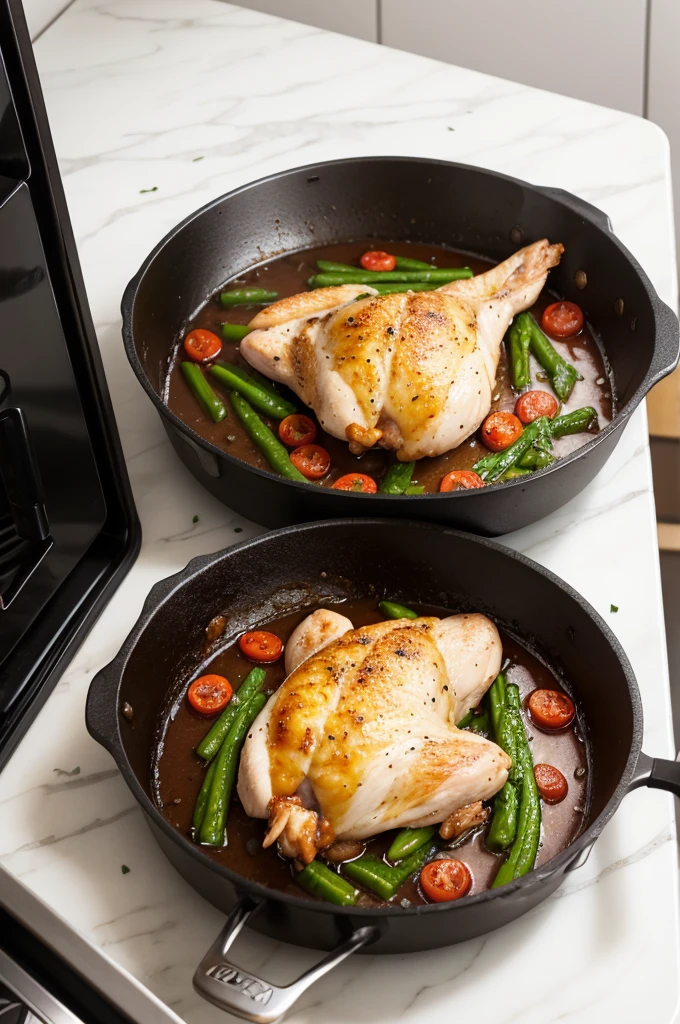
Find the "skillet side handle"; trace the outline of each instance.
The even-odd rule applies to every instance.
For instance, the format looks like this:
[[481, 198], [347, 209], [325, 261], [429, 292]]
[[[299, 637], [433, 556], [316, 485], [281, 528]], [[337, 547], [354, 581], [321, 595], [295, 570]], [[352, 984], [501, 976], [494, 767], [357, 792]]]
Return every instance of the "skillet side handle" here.
[[612, 225], [608, 215], [602, 210], [578, 196], [559, 188], [548, 186], [536, 187], [536, 190], [566, 206], [577, 214], [594, 223], [603, 230], [612, 232]]
[[194, 987], [198, 994], [219, 1008], [254, 1024], [275, 1024], [307, 989], [351, 954], [377, 937], [377, 928], [363, 927], [355, 930], [347, 940], [289, 985], [278, 986], [248, 973], [226, 958], [227, 953], [244, 926], [263, 905], [243, 896], [229, 915], [222, 931], [197, 968], [193, 980]]
[[655, 295], [653, 302], [655, 325], [655, 346], [650, 369], [649, 389], [671, 373], [677, 365], [680, 352], [680, 331], [677, 317], [671, 308]]
[[680, 798], [680, 762], [675, 760], [652, 758], [641, 752], [633, 778], [628, 788], [629, 792], [643, 785], [648, 788], [659, 789], [669, 792]]
[[113, 662], [96, 673], [90, 684], [87, 694], [85, 716], [87, 730], [94, 739], [115, 756], [120, 746], [119, 733], [118, 709], [116, 697], [118, 678]]

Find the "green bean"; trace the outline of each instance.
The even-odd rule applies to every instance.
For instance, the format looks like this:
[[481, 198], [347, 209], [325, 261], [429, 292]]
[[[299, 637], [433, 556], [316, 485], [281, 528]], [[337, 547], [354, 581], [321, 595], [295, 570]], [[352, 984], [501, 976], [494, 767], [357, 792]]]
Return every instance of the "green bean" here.
[[381, 493], [396, 495], [402, 495], [410, 485], [416, 462], [398, 462], [393, 464], [388, 470], [381, 484], [379, 489]]
[[592, 425], [597, 421], [597, 413], [594, 408], [586, 406], [555, 418], [550, 421], [550, 430], [553, 437], [558, 438], [570, 434], [580, 433], [589, 430]]
[[[328, 273], [353, 273], [360, 272], [363, 268], [344, 263], [324, 260], [317, 260], [317, 265], [320, 271]], [[419, 271], [435, 269], [431, 263], [404, 257], [396, 256], [396, 269], [400, 271]]]
[[379, 295], [383, 295], [408, 292], [418, 292], [431, 290], [435, 290], [440, 286], [440, 282], [411, 282], [413, 283], [391, 284], [372, 284], [371, 287], [375, 288]]
[[521, 715], [521, 704], [518, 687], [509, 683], [506, 689], [506, 706], [515, 723], [515, 759], [517, 770], [521, 777], [521, 785], [519, 801], [519, 812], [516, 837], [506, 860], [499, 870], [492, 885], [494, 889], [530, 872], [534, 866], [540, 837], [541, 819], [540, 799], [534, 776], [533, 761]]
[[460, 721], [456, 725], [457, 728], [462, 730], [467, 728], [473, 720], [475, 716], [474, 710], [470, 709]]
[[369, 889], [386, 901], [390, 900], [406, 880], [423, 866], [429, 855], [432, 848], [430, 844], [426, 843], [405, 859], [397, 866], [388, 865], [377, 857], [371, 854], [365, 854], [356, 860], [344, 863], [342, 867], [343, 872], [355, 882]]
[[267, 304], [278, 298], [278, 293], [274, 291], [270, 291], [260, 288], [241, 288], [220, 292], [220, 301], [223, 306], [228, 306], [258, 304], [258, 305]]
[[524, 316], [516, 316], [507, 333], [508, 344], [514, 389], [521, 390], [531, 384], [529, 352], [531, 341], [531, 325]]
[[522, 781], [517, 829], [517, 834], [506, 860], [500, 867], [492, 884], [492, 888], [498, 888], [526, 874], [533, 869], [538, 848], [541, 820], [540, 801], [532, 772], [530, 776], [525, 774]]
[[416, 484], [415, 483], [409, 485], [404, 492], [405, 495], [413, 496], [422, 494], [426, 491], [424, 485]]
[[221, 846], [225, 844], [225, 825], [231, 794], [237, 771], [241, 747], [248, 730], [267, 701], [267, 697], [261, 693], [257, 693], [240, 708], [224, 740], [214, 763], [214, 773], [205, 806], [205, 810], [198, 835], [201, 843], [214, 846]]
[[403, 256], [396, 256], [396, 270], [403, 270], [411, 271], [415, 270], [425, 270], [436, 269], [433, 264]]
[[469, 731], [484, 735], [488, 735], [490, 724], [490, 718], [488, 709], [485, 708], [481, 713], [474, 715], [471, 722], [468, 727]]
[[549, 447], [552, 442], [548, 418], [544, 416], [536, 419], [525, 427], [521, 436], [512, 445], [500, 452], [490, 454], [482, 458], [471, 468], [478, 473], [486, 483], [492, 483], [498, 480], [512, 467], [517, 464], [527, 451], [534, 446]]
[[221, 325], [221, 334], [224, 339], [231, 342], [240, 342], [246, 335], [250, 333], [253, 329], [245, 325], [225, 323]]
[[298, 884], [312, 895], [331, 903], [348, 906], [356, 903], [357, 891], [343, 877], [333, 871], [320, 861], [314, 860], [305, 867], [296, 877]]
[[246, 399], [236, 392], [232, 392], [230, 396], [233, 407], [240, 421], [250, 437], [265, 457], [272, 468], [288, 479], [301, 482], [308, 482], [301, 472], [291, 463], [287, 450], [264, 422], [260, 418]]
[[493, 814], [486, 842], [490, 849], [497, 851], [508, 848], [514, 840], [517, 827], [517, 807], [518, 803], [516, 787], [517, 777], [515, 717], [508, 703], [508, 684], [504, 673], [499, 673], [489, 692], [489, 696], [494, 726], [494, 737], [496, 742], [512, 760], [508, 778], [503, 788], [494, 798]]
[[410, 271], [370, 271], [358, 269], [339, 273], [320, 273], [309, 278], [308, 283], [312, 288], [334, 286], [346, 284], [420, 283], [430, 283], [435, 282], [442, 284], [461, 279], [471, 278], [474, 274], [470, 268], [461, 268], [416, 270]]
[[517, 319], [527, 318], [530, 325], [531, 335], [531, 349], [540, 364], [548, 375], [552, 387], [558, 397], [562, 401], [566, 401], [569, 397], [577, 380], [583, 379], [576, 368], [566, 361], [556, 350], [530, 313], [522, 313]]
[[[524, 470], [542, 469], [549, 465], [555, 461], [555, 457], [548, 451], [532, 447], [525, 454], [516, 464], [517, 468]], [[555, 421], [551, 421], [551, 434], [552, 432], [552, 423]]]
[[501, 726], [500, 724], [505, 709], [506, 695], [506, 676], [500, 672], [489, 689], [489, 702], [494, 736], [495, 738], [499, 736]]
[[203, 819], [206, 805], [215, 770], [215, 762], [213, 761], [208, 767], [203, 780], [194, 808], [192, 823], [195, 833], [199, 832]]
[[409, 856], [423, 845], [433, 839], [437, 832], [437, 826], [427, 826], [418, 828], [406, 828], [399, 831], [388, 850], [387, 857], [389, 861], [400, 861]]
[[501, 482], [505, 482], [522, 477], [527, 475], [531, 475], [534, 471], [533, 469], [513, 466], [502, 475]]
[[[241, 379], [251, 383], [255, 383], [264, 393], [277, 400], [282, 402], [282, 397], [274, 385], [272, 381], [251, 367], [245, 369], [235, 364], [227, 364], [228, 368], [233, 374]], [[297, 411], [296, 407], [291, 405], [292, 411]]]
[[220, 422], [227, 416], [227, 410], [224, 404], [210, 386], [206, 380], [200, 368], [196, 363], [185, 361], [180, 363], [182, 373], [190, 389], [204, 411], [216, 423]]
[[514, 750], [515, 754], [514, 760], [517, 766], [517, 777], [519, 778], [528, 773], [533, 779], [533, 759], [527, 738], [521, 714], [521, 701], [517, 684], [508, 684], [506, 690], [506, 703], [507, 713], [512, 717], [514, 724], [515, 746]]
[[508, 781], [494, 798], [494, 804], [492, 820], [486, 838], [486, 844], [492, 851], [499, 852], [508, 848], [514, 841], [517, 830], [517, 817], [518, 803], [517, 790], [514, 784]]
[[340, 274], [360, 272], [362, 268], [345, 263], [325, 260], [317, 260], [317, 265], [320, 271], [325, 273]]
[[281, 420], [297, 411], [295, 406], [280, 396], [264, 390], [256, 380], [240, 367], [232, 367], [220, 362], [212, 365], [209, 372], [221, 383], [243, 395], [256, 409], [273, 418]]
[[409, 619], [415, 619], [419, 617], [416, 612], [404, 605], [394, 602], [384, 600], [378, 603], [380, 609], [387, 618], [396, 619], [408, 618]]
[[260, 667], [253, 667], [249, 672], [225, 708], [196, 748], [196, 754], [205, 760], [210, 761], [218, 751], [238, 712], [245, 702], [251, 699], [260, 688], [266, 676], [266, 671]]

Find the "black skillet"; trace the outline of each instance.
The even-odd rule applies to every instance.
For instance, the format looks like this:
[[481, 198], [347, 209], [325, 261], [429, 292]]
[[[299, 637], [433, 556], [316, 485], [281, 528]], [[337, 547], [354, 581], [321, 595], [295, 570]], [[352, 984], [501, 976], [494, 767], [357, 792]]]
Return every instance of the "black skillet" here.
[[[380, 519], [319, 522], [270, 533], [221, 552], [192, 560], [183, 571], [153, 587], [140, 617], [115, 660], [94, 678], [87, 698], [87, 726], [92, 735], [110, 751], [167, 858], [200, 894], [230, 915], [224, 930], [193, 979], [200, 994], [240, 1017], [266, 1024], [277, 1019], [312, 981], [357, 948], [365, 947], [373, 953], [405, 953], [453, 944], [496, 929], [530, 910], [554, 891], [567, 873], [582, 864], [599, 834], [626, 794], [641, 784], [680, 793], [680, 763], [652, 759], [641, 752], [643, 725], [640, 696], [632, 669], [618, 641], [594, 609], [572, 589], [541, 566], [490, 541], [429, 524]], [[154, 803], [151, 787], [151, 756], [161, 710], [182, 693], [204, 658], [205, 625], [218, 613], [229, 618], [225, 642], [245, 629], [292, 609], [314, 605], [334, 597], [376, 595], [448, 608], [484, 611], [560, 674], [576, 701], [588, 751], [590, 783], [585, 828], [569, 848], [527, 876], [503, 888], [468, 897], [452, 904], [374, 909], [342, 908], [269, 889], [246, 879], [204, 855], [198, 847], [168, 823]], [[281, 988], [253, 977], [225, 957], [232, 940], [244, 923], [279, 940], [334, 952], [294, 985]], [[125, 701], [135, 708], [132, 723], [119, 713]]]
[[[158, 411], [173, 446], [196, 478], [226, 505], [254, 521], [273, 528], [326, 517], [378, 515], [422, 518], [489, 535], [504, 534], [540, 519], [569, 501], [591, 481], [615, 448], [630, 415], [651, 388], [674, 368], [678, 359], [678, 323], [673, 313], [659, 298], [640, 265], [614, 235], [605, 213], [562, 190], [537, 187], [482, 168], [431, 160], [393, 157], [369, 157], [322, 163], [275, 174], [227, 194], [194, 213], [162, 240], [127, 286], [122, 302], [124, 344], [131, 366]], [[353, 239], [376, 237], [442, 244], [500, 262], [521, 246], [546, 236], [567, 247], [560, 265], [550, 273], [549, 289], [580, 304], [603, 343], [619, 410], [611, 423], [584, 446], [531, 477], [481, 489], [405, 497], [359, 494], [293, 482], [246, 464], [202, 438], [168, 409], [163, 398], [171, 348], [196, 310], [223, 282], [272, 254]]]

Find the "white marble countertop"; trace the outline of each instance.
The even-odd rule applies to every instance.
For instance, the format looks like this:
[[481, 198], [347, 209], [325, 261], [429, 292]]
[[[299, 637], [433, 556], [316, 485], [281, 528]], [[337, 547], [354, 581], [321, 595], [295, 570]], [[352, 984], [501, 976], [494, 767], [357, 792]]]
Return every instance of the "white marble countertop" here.
[[[125, 284], [157, 239], [196, 207], [252, 178], [309, 161], [366, 154], [424, 155], [484, 165], [532, 181], [566, 188], [604, 209], [667, 303], [676, 303], [668, 143], [655, 125], [629, 116], [209, 0], [76, 0], [37, 43], [37, 56], [101, 348], [144, 534], [142, 554], [0, 778], [0, 865], [55, 911], [112, 961], [132, 976], [190, 1024], [214, 1024], [226, 1018], [192, 992], [193, 968], [222, 925], [222, 916], [191, 890], [163, 859], [108, 754], [88, 737], [82, 720], [86, 691], [93, 673], [113, 656], [136, 617], [149, 587], [199, 553], [216, 550], [258, 532], [201, 491], [169, 447], [159, 420], [126, 364], [120, 337], [119, 300]], [[627, 798], [584, 866], [547, 902], [510, 927], [466, 944], [421, 955], [353, 958], [312, 989], [289, 1017], [291, 1024], [443, 1022], [480, 1009], [491, 1024], [561, 1021], [671, 1024], [678, 997], [678, 916], [676, 846], [671, 798], [659, 792], [640, 791]], [[637, 674], [645, 707], [645, 750], [672, 757], [670, 710], [645, 412], [638, 410], [611, 460], [594, 483], [560, 512], [505, 540], [551, 568], [585, 594], [619, 634]], [[312, 954], [247, 933], [238, 943], [234, 959], [281, 982], [312, 959]], [[546, 950], [564, 955], [570, 973], [557, 988], [547, 972], [530, 970]]]

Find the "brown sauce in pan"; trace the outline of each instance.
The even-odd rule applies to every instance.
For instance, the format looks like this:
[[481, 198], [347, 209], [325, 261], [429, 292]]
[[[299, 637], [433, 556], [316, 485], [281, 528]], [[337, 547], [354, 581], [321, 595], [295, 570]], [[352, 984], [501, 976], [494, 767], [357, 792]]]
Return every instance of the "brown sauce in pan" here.
[[[210, 727], [213, 719], [198, 715], [189, 706], [184, 693], [179, 696], [166, 720], [158, 724], [160, 740], [153, 757], [154, 796], [166, 819], [185, 836], [191, 837], [192, 813], [206, 767], [193, 751]], [[570, 787], [566, 798], [557, 805], [542, 804], [542, 837], [536, 864], [543, 864], [572, 843], [582, 828], [587, 808], [587, 748], [577, 725], [554, 735], [542, 732], [525, 719], [534, 762], [551, 764], [561, 770]], [[227, 819], [228, 844], [223, 848], [202, 847], [206, 855], [249, 879], [296, 896], [307, 896], [295, 881], [292, 866], [277, 853], [275, 847], [262, 850], [266, 821], [247, 817], [235, 794]], [[540, 661], [513, 638], [501, 634], [508, 679], [519, 686], [522, 702], [534, 688], [561, 688], [558, 678]], [[488, 889], [503, 858], [486, 850], [483, 827], [455, 842], [456, 856], [467, 864], [473, 876], [473, 894]], [[252, 666], [233, 641], [201, 667], [201, 673], [214, 672], [227, 677], [236, 689]], [[335, 607], [350, 618], [356, 627], [384, 620], [375, 599], [349, 600]], [[317, 606], [313, 606], [257, 627], [268, 629], [286, 641], [297, 624]], [[271, 694], [283, 681], [285, 674], [282, 660], [268, 667], [263, 690]], [[409, 900], [413, 904], [427, 903], [411, 879], [401, 887], [393, 903]], [[367, 850], [379, 856], [385, 854], [396, 833], [393, 829], [367, 842]], [[446, 610], [416, 605], [412, 606], [421, 614], [446, 616]], [[362, 893], [359, 905], [382, 905], [378, 897]], [[441, 850], [451, 848], [442, 842]]]
[[[277, 292], [280, 298], [306, 290], [308, 277], [318, 272], [316, 261], [322, 259], [358, 265], [358, 258], [368, 249], [380, 249], [447, 267], [470, 266], [476, 275], [490, 268], [492, 263], [432, 245], [373, 241], [341, 243], [283, 255], [259, 264], [229, 283], [229, 287], [263, 287]], [[212, 386], [225, 400], [230, 414], [219, 424], [214, 424], [198, 405], [179, 369], [183, 349], [178, 341], [172, 356], [165, 396], [168, 406], [185, 423], [209, 442], [258, 468], [269, 469], [268, 463], [247, 435], [231, 409], [225, 391], [212, 379]], [[562, 412], [589, 405], [597, 409], [600, 430], [611, 420], [613, 412], [611, 383], [602, 353], [588, 324], [576, 338], [552, 343], [582, 374]], [[344, 474], [357, 471], [370, 475], [379, 483], [396, 456], [379, 448], [371, 449], [359, 458], [351, 454], [346, 442], [333, 437], [319, 428], [316, 443], [326, 448], [331, 456], [331, 470], [320, 486], [328, 486]], [[438, 457], [420, 459], [416, 466], [412, 482], [423, 485], [426, 491], [438, 491], [440, 479], [453, 469], [468, 469], [488, 451], [475, 434], [455, 449]], [[224, 310], [215, 294], [199, 311], [187, 327], [187, 332], [198, 327], [211, 330], [219, 335], [222, 322], [248, 324], [260, 307], [239, 306]], [[505, 348], [503, 344], [491, 410], [514, 411], [516, 396], [510, 385]], [[560, 438], [554, 444], [554, 454], [559, 457], [586, 443], [590, 435], [583, 433]], [[220, 359], [247, 367], [235, 343], [224, 342]], [[532, 357], [532, 388], [550, 390], [550, 384], [541, 381], [542, 370]], [[543, 310], [555, 298], [545, 291], [532, 309], [539, 320]], [[304, 411], [308, 412], [298, 398], [282, 387], [281, 391]], [[267, 421], [276, 433], [277, 422]]]

